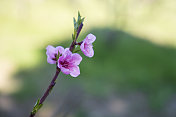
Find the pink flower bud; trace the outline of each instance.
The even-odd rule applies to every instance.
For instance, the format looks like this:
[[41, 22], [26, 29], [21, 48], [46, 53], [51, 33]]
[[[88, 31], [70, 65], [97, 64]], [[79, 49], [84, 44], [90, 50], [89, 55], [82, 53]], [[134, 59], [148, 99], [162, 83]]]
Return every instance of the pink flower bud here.
[[87, 36], [83, 41], [80, 47], [81, 51], [86, 55], [84, 56], [93, 57], [94, 53], [93, 47], [92, 43], [96, 40], [96, 37], [92, 34], [88, 34]]

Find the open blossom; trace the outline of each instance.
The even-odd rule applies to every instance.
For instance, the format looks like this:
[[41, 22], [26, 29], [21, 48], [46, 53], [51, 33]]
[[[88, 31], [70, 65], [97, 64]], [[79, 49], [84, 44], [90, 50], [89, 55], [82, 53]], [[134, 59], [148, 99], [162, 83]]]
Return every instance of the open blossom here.
[[96, 37], [92, 34], [88, 34], [87, 36], [83, 41], [80, 47], [81, 50], [85, 55], [89, 57], [93, 57], [94, 53], [93, 47], [92, 43], [96, 40]]
[[75, 53], [73, 53], [68, 49], [70, 48], [66, 48], [65, 51], [63, 48], [59, 50], [60, 54], [63, 54], [59, 57], [58, 62], [58, 66], [64, 74], [69, 74], [74, 77], [76, 77], [80, 74], [80, 70], [78, 66], [82, 60], [82, 58], [79, 54]]
[[56, 48], [50, 45], [48, 45], [46, 49], [47, 51], [46, 50], [47, 58], [47, 62], [51, 64], [56, 64], [57, 58], [56, 58], [58, 54], [58, 50], [59, 52], [59, 53], [63, 51], [64, 49], [64, 48], [60, 46], [56, 47]]

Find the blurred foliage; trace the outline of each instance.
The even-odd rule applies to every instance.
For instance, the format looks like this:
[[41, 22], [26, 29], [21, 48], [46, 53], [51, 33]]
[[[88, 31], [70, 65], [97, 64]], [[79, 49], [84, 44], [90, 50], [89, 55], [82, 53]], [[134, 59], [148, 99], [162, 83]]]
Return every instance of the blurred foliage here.
[[[168, 99], [173, 95], [176, 88], [175, 86], [176, 80], [176, 72], [173, 71], [176, 69], [176, 60], [175, 62], [176, 54], [176, 49], [172, 48], [160, 46], [128, 34], [121, 31], [107, 28], [101, 29], [95, 28], [87, 32], [91, 32], [97, 36], [97, 40], [94, 44], [95, 56], [91, 59], [86, 57], [81, 53], [79, 53], [83, 56], [83, 60], [80, 66], [81, 74], [78, 78], [70, 79], [70, 76], [64, 75], [66, 80], [63, 80], [63, 76], [62, 74], [60, 79], [64, 81], [57, 81], [62, 83], [64, 87], [69, 87], [75, 84], [80, 85], [86, 92], [99, 97], [105, 97], [111, 92], [117, 93], [120, 92], [124, 92], [135, 91], [144, 92], [151, 101], [151, 107], [158, 109], [164, 105], [166, 100]], [[17, 93], [20, 97], [16, 98], [21, 100], [22, 95], [24, 99], [29, 98], [36, 92], [35, 96], [37, 96], [40, 91], [39, 87], [43, 87], [43, 84], [37, 81], [41, 79], [46, 82], [49, 81], [50, 75], [47, 75], [54, 73], [55, 66], [51, 68], [51, 66], [45, 63], [46, 59], [45, 54], [41, 59], [44, 63], [44, 67], [42, 64], [34, 69], [23, 70], [17, 74], [22, 78], [25, 87], [21, 89], [21, 91]], [[68, 46], [69, 41], [64, 42], [66, 43], [61, 43], [60, 45]], [[42, 48], [42, 53], [45, 53]]]

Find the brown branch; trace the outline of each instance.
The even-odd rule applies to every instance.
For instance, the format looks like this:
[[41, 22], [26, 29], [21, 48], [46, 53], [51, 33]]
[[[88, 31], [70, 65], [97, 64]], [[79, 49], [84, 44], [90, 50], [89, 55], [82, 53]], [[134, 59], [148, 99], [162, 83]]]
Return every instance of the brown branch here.
[[73, 51], [76, 44], [77, 39], [82, 29], [83, 25], [83, 23], [81, 23], [77, 31], [77, 33], [76, 37], [73, 41], [70, 47], [70, 51]]
[[[39, 104], [43, 104], [43, 103], [47, 97], [54, 86], [55, 86], [56, 82], [55, 82], [60, 72], [60, 69], [58, 68], [56, 68], [56, 72], [50, 84], [44, 94], [41, 98]], [[31, 112], [30, 117], [34, 117], [36, 113], [32, 113]]]
[[[41, 98], [40, 97], [39, 105], [42, 105], [45, 100], [50, 93], [54, 86], [55, 86], [56, 82], [55, 82], [60, 72], [60, 68], [57, 67], [58, 62], [57, 64], [56, 62], [56, 72], [51, 82], [50, 83], [50, 84], [45, 92]], [[73, 51], [74, 48], [77, 43], [76, 42], [77, 39], [81, 30], [82, 30], [83, 24], [81, 23], [79, 27], [77, 32], [76, 39], [74, 39], [69, 49], [71, 50], [69, 51]], [[30, 115], [29, 117], [34, 117], [37, 112], [39, 109], [37, 111], [33, 113], [32, 111]]]

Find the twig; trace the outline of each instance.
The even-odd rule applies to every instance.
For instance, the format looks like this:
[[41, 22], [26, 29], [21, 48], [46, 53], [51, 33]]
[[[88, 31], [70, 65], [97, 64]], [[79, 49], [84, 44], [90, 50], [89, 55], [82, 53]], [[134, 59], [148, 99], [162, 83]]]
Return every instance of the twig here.
[[[44, 94], [41, 98], [39, 104], [40, 105], [42, 105], [45, 100], [55, 85], [57, 83], [55, 82], [60, 72], [60, 69], [58, 68], [56, 68], [56, 72], [50, 84]], [[34, 117], [36, 113], [32, 113], [31, 111], [30, 117]]]
[[[33, 110], [30, 115], [29, 117], [34, 117], [38, 111], [42, 106], [45, 100], [48, 96], [55, 85], [56, 84], [56, 80], [60, 72], [60, 68], [57, 67], [57, 63], [58, 64], [56, 61], [56, 72], [52, 80], [47, 89], [43, 95], [40, 99], [41, 100], [38, 100], [36, 104], [33, 109]], [[73, 51], [76, 44], [76, 41], [78, 37], [80, 32], [81, 32], [83, 25], [82, 23], [81, 23], [77, 31], [76, 39], [73, 40], [72, 44], [71, 44], [69, 49], [71, 50], [69, 51]]]

